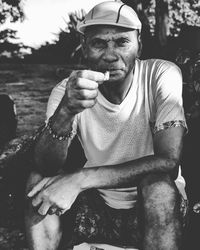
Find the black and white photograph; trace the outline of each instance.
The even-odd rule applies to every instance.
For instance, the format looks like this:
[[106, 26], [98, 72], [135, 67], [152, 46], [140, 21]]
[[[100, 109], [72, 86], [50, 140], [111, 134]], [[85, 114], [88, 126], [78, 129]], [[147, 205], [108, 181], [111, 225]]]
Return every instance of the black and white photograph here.
[[15, 0], [0, 0], [0, 250], [200, 250], [200, 51], [200, 0]]

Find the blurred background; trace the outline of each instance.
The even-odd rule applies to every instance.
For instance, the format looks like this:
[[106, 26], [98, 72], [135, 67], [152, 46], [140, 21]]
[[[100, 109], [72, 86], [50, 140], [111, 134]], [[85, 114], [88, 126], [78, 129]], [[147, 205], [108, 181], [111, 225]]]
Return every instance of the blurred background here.
[[[16, 150], [20, 143], [29, 138], [45, 119], [45, 113], [48, 97], [53, 87], [62, 79], [68, 76], [73, 69], [80, 68], [84, 63], [81, 50], [80, 37], [76, 29], [77, 22], [83, 19], [86, 12], [102, 0], [0, 0], [0, 7], [0, 129], [0, 250], [18, 250], [27, 249], [24, 233], [23, 222], [23, 208], [19, 205], [23, 200], [13, 190], [19, 182], [5, 192], [3, 181], [10, 184], [10, 180], [5, 180], [2, 173], [7, 166], [6, 161], [9, 156], [15, 154]], [[187, 183], [187, 189], [190, 205], [190, 216], [183, 249], [200, 249], [200, 215], [193, 211], [193, 205], [200, 201], [200, 177], [197, 172], [200, 164], [200, 107], [200, 0], [122, 0], [137, 11], [143, 26], [142, 35], [143, 48], [141, 59], [160, 58], [174, 62], [180, 67], [183, 77], [183, 98], [185, 113], [188, 125], [189, 131], [185, 138], [182, 161], [183, 173]]]

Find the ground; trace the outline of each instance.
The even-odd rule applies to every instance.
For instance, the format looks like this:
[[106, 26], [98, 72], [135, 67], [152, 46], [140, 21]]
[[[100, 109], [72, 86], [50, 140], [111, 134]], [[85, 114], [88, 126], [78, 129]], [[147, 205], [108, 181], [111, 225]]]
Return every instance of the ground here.
[[[18, 143], [18, 138], [22, 136], [26, 138], [32, 135], [37, 128], [42, 124], [45, 118], [45, 113], [48, 97], [53, 87], [64, 77], [68, 75], [70, 71], [67, 66], [59, 65], [25, 65], [21, 64], [9, 65], [4, 65], [0, 64], [0, 93], [9, 94], [13, 99], [16, 105], [18, 124], [16, 138], [13, 142], [13, 151]], [[5, 192], [0, 182], [0, 250], [23, 250], [27, 249], [24, 235], [23, 224], [21, 206], [15, 206], [15, 201], [11, 194], [9, 197]], [[4, 156], [6, 155], [2, 155], [0, 162]], [[2, 180], [0, 175], [0, 181]]]

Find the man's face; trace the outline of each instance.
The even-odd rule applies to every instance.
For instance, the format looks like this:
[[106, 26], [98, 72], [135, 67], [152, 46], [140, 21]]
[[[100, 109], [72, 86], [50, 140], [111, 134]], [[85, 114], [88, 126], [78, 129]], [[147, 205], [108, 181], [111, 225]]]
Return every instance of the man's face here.
[[126, 28], [110, 26], [94, 26], [96, 27], [91, 27], [86, 31], [85, 35], [84, 54], [88, 62], [90, 68], [94, 70], [103, 72], [108, 71], [110, 72], [110, 82], [119, 81], [123, 81], [126, 77], [132, 70], [135, 64], [135, 60], [138, 54], [139, 46], [138, 35], [138, 31], [134, 30], [127, 30]]

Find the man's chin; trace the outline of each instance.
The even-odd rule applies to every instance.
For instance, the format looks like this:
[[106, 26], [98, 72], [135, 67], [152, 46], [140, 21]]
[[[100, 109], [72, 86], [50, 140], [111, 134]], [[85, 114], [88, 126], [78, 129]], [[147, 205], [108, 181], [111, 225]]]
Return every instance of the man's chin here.
[[114, 71], [109, 71], [109, 78], [108, 82], [117, 82], [115, 81], [119, 82], [117, 81], [122, 81], [126, 78], [125, 77], [122, 71], [118, 70], [112, 70]]

